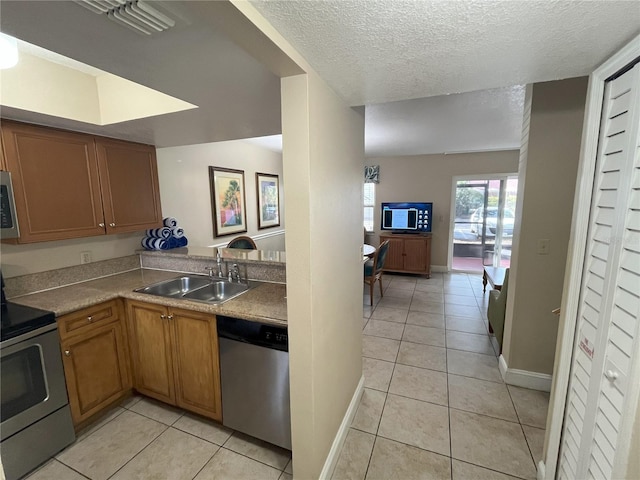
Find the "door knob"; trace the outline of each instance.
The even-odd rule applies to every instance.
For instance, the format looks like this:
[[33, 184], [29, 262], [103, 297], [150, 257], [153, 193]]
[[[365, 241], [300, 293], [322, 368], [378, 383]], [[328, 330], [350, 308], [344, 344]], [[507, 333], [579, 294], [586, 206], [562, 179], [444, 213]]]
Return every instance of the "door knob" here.
[[65, 356], [70, 356], [71, 354], [70, 350], [65, 350], [64, 352]]
[[606, 378], [613, 382], [617, 379], [619, 375], [618, 372], [611, 370], [606, 370], [604, 374]]
[[105, 223], [99, 223], [99, 227], [104, 228], [105, 227]]
[[88, 322], [92, 322], [93, 320], [92, 316], [88, 316], [87, 318]]
[[173, 319], [173, 315], [171, 314], [167, 316], [168, 321], [169, 320], [172, 320]]
[[167, 316], [163, 314], [162, 315], [161, 313], [160, 318], [164, 320], [165, 318], [166, 320]]
[[110, 227], [114, 227], [117, 225], [114, 223], [110, 223], [109, 225]]

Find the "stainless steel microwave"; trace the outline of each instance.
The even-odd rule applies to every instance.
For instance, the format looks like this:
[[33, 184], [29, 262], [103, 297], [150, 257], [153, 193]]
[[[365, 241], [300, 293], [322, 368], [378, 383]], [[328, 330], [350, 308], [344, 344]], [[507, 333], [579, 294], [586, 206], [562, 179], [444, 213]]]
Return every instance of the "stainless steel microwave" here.
[[17, 219], [13, 192], [10, 173], [5, 171], [0, 171], [0, 238], [19, 238], [19, 229]]

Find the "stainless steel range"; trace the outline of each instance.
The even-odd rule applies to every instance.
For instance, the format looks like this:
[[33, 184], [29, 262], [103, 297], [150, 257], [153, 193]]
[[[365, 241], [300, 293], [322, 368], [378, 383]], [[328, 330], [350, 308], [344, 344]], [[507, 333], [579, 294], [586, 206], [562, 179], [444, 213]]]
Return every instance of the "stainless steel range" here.
[[1, 401], [0, 412], [0, 453], [7, 480], [16, 480], [50, 458], [75, 440], [75, 436], [68, 402], [59, 342], [54, 313], [5, 301], [4, 282], [2, 281], [2, 309], [0, 315], [1, 331], [0, 352], [1, 384], [0, 397]]

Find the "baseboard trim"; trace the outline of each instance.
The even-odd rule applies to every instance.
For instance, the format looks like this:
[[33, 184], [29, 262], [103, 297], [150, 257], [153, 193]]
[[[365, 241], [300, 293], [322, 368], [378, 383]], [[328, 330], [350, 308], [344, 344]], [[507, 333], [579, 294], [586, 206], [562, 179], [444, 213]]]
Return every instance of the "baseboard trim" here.
[[358, 408], [364, 389], [364, 376], [361, 377], [339, 429], [335, 437], [319, 477], [322, 480], [329, 480], [333, 474], [341, 451], [343, 446], [351, 424]]
[[503, 379], [507, 384], [541, 391], [550, 392], [552, 384], [552, 377], [551, 375], [509, 368], [503, 355], [500, 355], [499, 360], [499, 368]]
[[544, 480], [545, 478], [545, 464], [542, 460], [538, 462], [537, 469], [537, 480]]

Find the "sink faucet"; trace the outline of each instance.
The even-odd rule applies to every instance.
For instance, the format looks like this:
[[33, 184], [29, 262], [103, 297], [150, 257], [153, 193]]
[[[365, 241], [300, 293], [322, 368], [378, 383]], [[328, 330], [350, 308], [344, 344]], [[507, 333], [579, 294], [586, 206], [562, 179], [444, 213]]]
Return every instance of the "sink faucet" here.
[[219, 250], [216, 255], [216, 262], [218, 270], [218, 276], [219, 278], [223, 278], [222, 265], [222, 260], [221, 255]]
[[207, 267], [206, 266], [205, 271], [208, 271], [208, 275], [210, 279], [213, 279], [214, 277], [214, 267]]
[[241, 283], [241, 278], [239, 268], [237, 264], [233, 264], [232, 269], [230, 275], [232, 279], [232, 281], [234, 277], [238, 283]]

